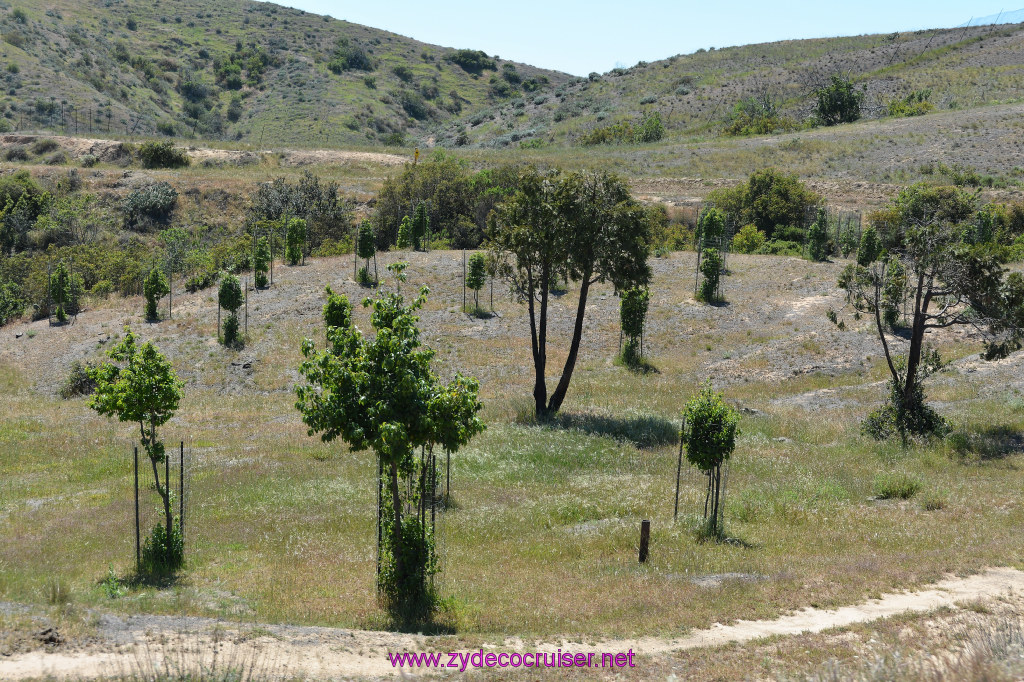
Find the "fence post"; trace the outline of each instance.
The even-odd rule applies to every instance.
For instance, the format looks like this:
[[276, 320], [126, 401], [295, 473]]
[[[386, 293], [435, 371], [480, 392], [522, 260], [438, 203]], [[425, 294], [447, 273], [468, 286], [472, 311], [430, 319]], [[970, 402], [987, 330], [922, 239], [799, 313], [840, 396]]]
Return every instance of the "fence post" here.
[[462, 280], [463, 296], [463, 312], [467, 311], [466, 310], [466, 252], [463, 248], [463, 264]]
[[138, 446], [134, 447], [134, 487], [135, 509], [135, 534], [136, 556], [136, 572], [140, 571], [141, 567], [140, 534], [139, 505], [138, 456]]
[[184, 450], [183, 439], [180, 443], [179, 483], [179, 527], [183, 543], [184, 545], [184, 537], [185, 517], [184, 510], [185, 506], [184, 497]]
[[650, 529], [650, 520], [642, 520], [641, 525], [641, 530], [639, 552], [639, 563], [646, 563], [648, 556]]
[[683, 421], [681, 425], [678, 459], [677, 466], [677, 475], [675, 492], [674, 521], [678, 519], [678, 510], [680, 486], [681, 470], [683, 447], [683, 433], [685, 429], [685, 421]]

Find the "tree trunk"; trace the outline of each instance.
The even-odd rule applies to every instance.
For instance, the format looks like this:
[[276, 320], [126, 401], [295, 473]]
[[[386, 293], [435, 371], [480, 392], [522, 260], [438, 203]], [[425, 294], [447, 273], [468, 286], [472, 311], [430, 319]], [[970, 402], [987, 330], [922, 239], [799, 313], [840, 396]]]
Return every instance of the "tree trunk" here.
[[549, 413], [556, 413], [560, 408], [566, 395], [576, 362], [581, 341], [585, 311], [589, 290], [591, 273], [588, 269], [582, 278], [573, 335], [569, 352], [558, 384], [551, 398], [548, 408]]
[[549, 268], [546, 264], [542, 270], [540, 283], [541, 293], [539, 320], [539, 326], [534, 323], [535, 310], [533, 294], [534, 286], [529, 287], [528, 297], [531, 319], [531, 329], [534, 339], [534, 345], [533, 349], [535, 370], [535, 384], [534, 388], [535, 410], [536, 417], [541, 420], [546, 419], [548, 415], [547, 396], [545, 379], [546, 367], [546, 345], [548, 290], [550, 281]]
[[904, 379], [903, 396], [904, 408], [909, 407], [916, 382], [916, 374], [919, 366], [923, 343], [927, 309], [930, 301], [930, 292], [924, 292], [925, 284], [924, 273], [918, 275], [917, 291], [915, 299], [913, 324], [910, 347], [908, 355], [906, 374]]
[[395, 564], [396, 585], [400, 585], [404, 575], [402, 555], [402, 528], [401, 503], [398, 480], [398, 469], [396, 463], [391, 463], [389, 473], [393, 512], [393, 522], [392, 548]]
[[[169, 480], [165, 480], [161, 487], [159, 472], [158, 463], [153, 454], [153, 449], [156, 443], [156, 436], [155, 427], [151, 427], [148, 437], [149, 443], [146, 449], [153, 470], [156, 489], [163, 503], [166, 528], [166, 537], [168, 544], [171, 540], [172, 526], [173, 522], [169, 494]], [[169, 545], [165, 550], [169, 550]]]

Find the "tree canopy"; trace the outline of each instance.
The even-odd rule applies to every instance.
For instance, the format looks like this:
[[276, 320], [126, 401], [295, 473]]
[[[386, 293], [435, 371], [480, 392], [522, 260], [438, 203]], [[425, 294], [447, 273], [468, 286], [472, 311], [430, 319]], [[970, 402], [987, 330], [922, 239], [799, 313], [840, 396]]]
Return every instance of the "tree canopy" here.
[[[926, 335], [934, 330], [968, 325], [986, 338], [985, 358], [1001, 357], [1020, 348], [1024, 327], [1024, 280], [1019, 273], [1007, 273], [988, 243], [971, 241], [973, 217], [964, 207], [964, 196], [959, 191], [915, 186], [902, 191], [888, 211], [891, 218], [880, 231], [887, 250], [881, 260], [868, 265], [850, 264], [841, 274], [838, 285], [846, 291], [848, 303], [857, 310], [873, 315], [891, 379], [891, 399], [884, 412], [876, 415], [876, 436], [895, 430], [905, 434], [933, 430], [941, 421], [927, 411], [923, 401], [922, 381], [941, 365], [936, 354], [925, 350]], [[906, 354], [899, 356], [891, 345], [903, 341], [899, 336], [887, 337], [887, 327], [906, 325], [909, 329]]]
[[[646, 211], [630, 196], [627, 184], [616, 176], [606, 173], [548, 172], [526, 169], [519, 175], [516, 193], [496, 209], [490, 230], [490, 237], [500, 276], [507, 281], [514, 295], [528, 306], [535, 373], [534, 397], [537, 417], [546, 417], [558, 411], [564, 401], [577, 359], [590, 286], [600, 282], [611, 282], [617, 291], [647, 284], [651, 276], [648, 264], [650, 229]], [[545, 381], [548, 334], [548, 306], [553, 285], [560, 280], [579, 283], [579, 296], [569, 351], [558, 383], [549, 400]]]

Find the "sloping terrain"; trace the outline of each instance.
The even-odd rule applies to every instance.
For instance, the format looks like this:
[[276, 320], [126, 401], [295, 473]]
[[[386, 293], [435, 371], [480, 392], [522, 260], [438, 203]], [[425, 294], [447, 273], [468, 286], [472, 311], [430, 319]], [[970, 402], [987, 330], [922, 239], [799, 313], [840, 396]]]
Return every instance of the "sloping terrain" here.
[[17, 129], [38, 128], [88, 135], [164, 134], [306, 146], [328, 146], [378, 143], [390, 135], [420, 134], [433, 120], [485, 106], [490, 100], [527, 87], [542, 91], [571, 79], [568, 75], [475, 55], [481, 61], [458, 60], [457, 50], [430, 45], [387, 32], [267, 3], [168, 0], [155, 4], [90, 0], [86, 2], [25, 0], [0, 8], [4, 95], [0, 102], [9, 125]]
[[94, 136], [163, 135], [267, 146], [326, 147], [391, 144], [498, 147], [521, 144], [573, 144], [591, 129], [658, 111], [670, 137], [719, 134], [740, 99], [768, 97], [799, 126], [813, 110], [814, 90], [835, 74], [846, 74], [865, 92], [864, 113], [869, 118], [884, 116], [889, 99], [925, 91], [936, 110], [959, 110], [1018, 99], [1024, 80], [1024, 29], [1020, 24], [916, 31], [908, 33], [790, 41], [707, 50], [581, 78], [502, 60], [481, 52], [429, 45], [385, 31], [266, 3], [171, 0], [155, 5], [94, 0], [88, 2], [23, 0], [0, 10], [0, 56], [4, 91], [0, 107], [8, 128]]

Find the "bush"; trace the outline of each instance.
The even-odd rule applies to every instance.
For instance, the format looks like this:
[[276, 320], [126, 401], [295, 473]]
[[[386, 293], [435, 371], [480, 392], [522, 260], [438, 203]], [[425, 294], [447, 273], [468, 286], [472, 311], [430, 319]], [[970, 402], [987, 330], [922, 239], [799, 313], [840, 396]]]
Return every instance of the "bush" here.
[[96, 387], [96, 382], [89, 372], [95, 370], [95, 366], [90, 363], [84, 363], [77, 360], [72, 362], [68, 375], [64, 383], [59, 390], [60, 397], [64, 399], [69, 399], [76, 396], [91, 395], [94, 391]]
[[178, 195], [177, 191], [167, 182], [159, 182], [154, 184], [132, 191], [122, 203], [125, 226], [130, 229], [136, 226], [141, 220], [162, 221], [168, 219], [177, 201]]
[[741, 224], [752, 223], [769, 238], [778, 237], [775, 233], [777, 227], [790, 225], [797, 226], [803, 225], [808, 210], [822, 202], [821, 197], [807, 188], [795, 175], [789, 175], [773, 168], [768, 168], [752, 174], [746, 183], [730, 189], [714, 190], [707, 198], [719, 209], [738, 220]]
[[733, 136], [750, 135], [761, 135], [775, 132], [793, 130], [796, 126], [795, 122], [789, 117], [780, 115], [773, 99], [767, 94], [761, 97], [749, 97], [741, 99], [734, 107], [731, 120], [724, 130], [725, 134]]
[[706, 248], [703, 252], [703, 257], [700, 267], [700, 271], [703, 278], [700, 285], [699, 295], [699, 299], [705, 302], [710, 303], [717, 301], [719, 297], [718, 290], [723, 262], [721, 255], [718, 249], [712, 248]]
[[811, 261], [820, 262], [826, 260], [829, 254], [828, 246], [827, 213], [823, 208], [818, 211], [817, 219], [808, 230], [807, 235], [807, 241], [808, 255]]
[[302, 216], [307, 222], [307, 240], [310, 247], [314, 250], [327, 239], [345, 241], [349, 238], [354, 203], [349, 199], [339, 195], [339, 184], [333, 181], [322, 181], [307, 170], [298, 182], [293, 185], [281, 177], [260, 185], [251, 197], [246, 214], [246, 224], [252, 228], [260, 221], [277, 221], [287, 217]]
[[22, 315], [26, 306], [26, 301], [21, 287], [17, 283], [6, 281], [0, 281], [0, 326], [4, 326], [9, 322], [13, 321]]
[[163, 272], [160, 268], [153, 268], [144, 281], [143, 288], [144, 296], [146, 300], [145, 311], [146, 320], [155, 321], [159, 319], [158, 305], [161, 298], [169, 293], [170, 289], [167, 279]]
[[175, 168], [186, 167], [190, 165], [190, 159], [186, 152], [175, 148], [172, 142], [147, 142], [141, 145], [137, 152], [144, 168]]
[[802, 257], [802, 248], [800, 243], [792, 241], [782, 240], [773, 240], [769, 241], [756, 252], [761, 255], [774, 255]]
[[26, 147], [22, 146], [13, 146], [5, 151], [5, 157], [7, 161], [26, 161], [30, 158]]
[[874, 227], [869, 225], [862, 234], [857, 254], [857, 261], [858, 265], [866, 267], [876, 260], [879, 256], [881, 251], [881, 244], [879, 240], [877, 232]]
[[183, 538], [180, 526], [180, 519], [175, 518], [172, 524], [170, 537], [163, 524], [156, 524], [149, 535], [144, 541], [141, 553], [140, 571], [144, 576], [155, 577], [165, 576], [173, 573], [183, 565], [184, 559], [184, 551]]
[[[923, 365], [909, 401], [904, 401], [901, 385], [890, 379], [887, 383], [889, 394], [882, 406], [869, 414], [862, 425], [863, 432], [877, 440], [885, 440], [898, 434], [905, 443], [912, 436], [925, 437], [933, 435], [944, 436], [948, 431], [948, 424], [936, 411], [925, 403], [922, 382], [928, 371], [927, 364], [922, 356]], [[906, 362], [904, 356], [896, 359], [898, 369], [905, 369]]]
[[288, 222], [286, 237], [286, 249], [285, 256], [289, 264], [294, 266], [300, 263], [303, 259], [303, 250], [305, 245], [307, 228], [305, 220], [298, 218], [293, 218]]
[[860, 118], [861, 105], [864, 97], [864, 92], [855, 90], [851, 81], [841, 76], [833, 75], [830, 84], [816, 90], [817, 102], [816, 114], [819, 121], [824, 125], [829, 126], [856, 121]]
[[51, 139], [40, 139], [33, 144], [31, 149], [34, 154], [40, 155], [55, 151], [60, 149], [60, 145], [55, 141]]
[[931, 93], [931, 89], [925, 89], [912, 92], [904, 97], [891, 99], [886, 106], [887, 112], [889, 116], [898, 117], [906, 117], [922, 115], [932, 110], [934, 106], [929, 100]]
[[483, 70], [488, 70], [497, 71], [497, 66], [496, 61], [490, 58], [486, 53], [479, 51], [462, 49], [454, 52], [446, 58], [449, 62], [456, 64], [468, 73], [481, 74]]
[[766, 242], [766, 237], [764, 233], [756, 228], [753, 224], [749, 224], [742, 227], [734, 236], [732, 242], [732, 250], [737, 253], [744, 254], [751, 254], [759, 252], [764, 246]]

